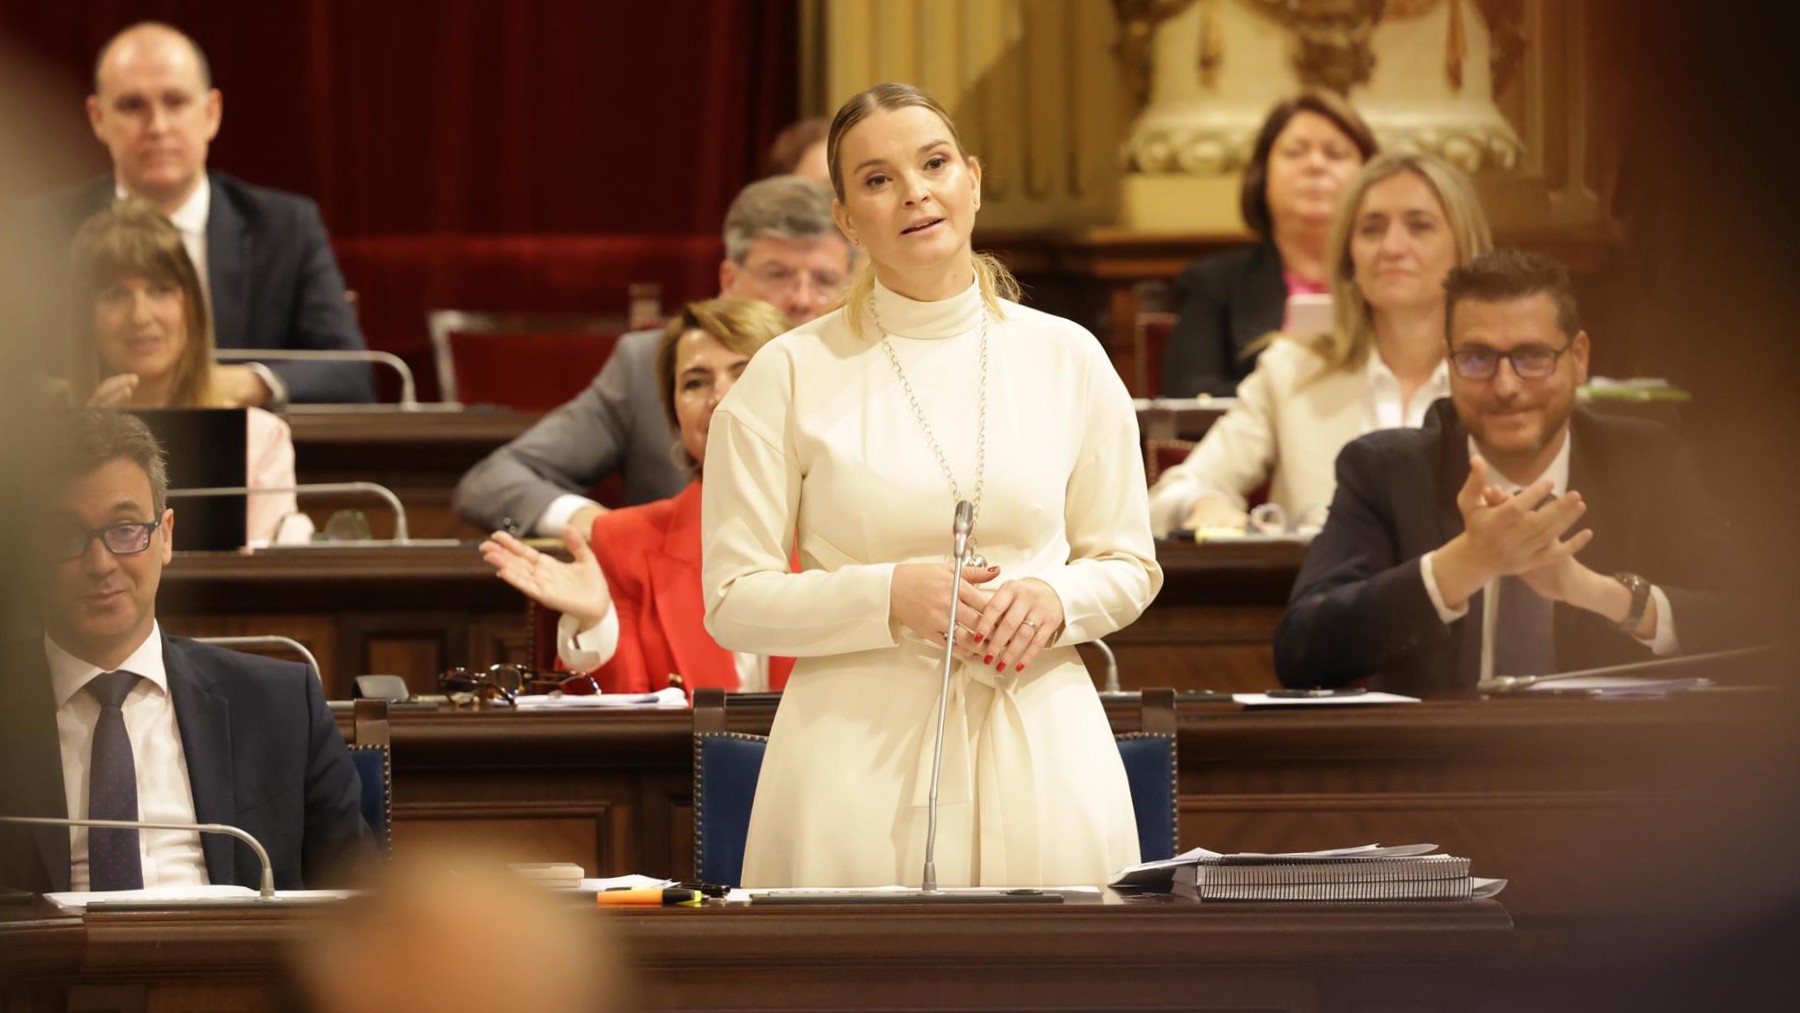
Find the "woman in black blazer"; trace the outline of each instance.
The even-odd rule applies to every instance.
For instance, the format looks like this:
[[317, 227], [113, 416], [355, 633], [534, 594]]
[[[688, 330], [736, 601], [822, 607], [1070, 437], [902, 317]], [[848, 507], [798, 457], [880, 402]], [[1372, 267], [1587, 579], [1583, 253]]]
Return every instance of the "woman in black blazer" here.
[[1277, 105], [1264, 122], [1242, 179], [1239, 211], [1259, 243], [1194, 262], [1177, 278], [1175, 296], [1180, 315], [1165, 352], [1163, 395], [1183, 397], [1201, 394], [1230, 395], [1254, 367], [1253, 343], [1268, 333], [1283, 329], [1287, 298], [1292, 290], [1324, 293], [1329, 230], [1344, 186], [1379, 148], [1373, 133], [1347, 102], [1332, 93], [1308, 90]]

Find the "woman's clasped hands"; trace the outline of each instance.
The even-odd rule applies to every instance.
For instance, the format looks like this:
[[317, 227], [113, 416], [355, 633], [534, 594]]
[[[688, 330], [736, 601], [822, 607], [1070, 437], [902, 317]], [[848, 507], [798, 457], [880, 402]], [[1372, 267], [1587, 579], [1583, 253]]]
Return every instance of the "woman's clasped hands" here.
[[[1065, 618], [1061, 601], [1049, 584], [1031, 577], [990, 586], [1001, 574], [998, 566], [982, 568], [965, 566], [957, 606], [955, 648], [959, 655], [1002, 672], [1022, 672], [1061, 630]], [[890, 619], [931, 641], [942, 641], [948, 619], [953, 575], [949, 563], [914, 563], [896, 565], [890, 591]]]

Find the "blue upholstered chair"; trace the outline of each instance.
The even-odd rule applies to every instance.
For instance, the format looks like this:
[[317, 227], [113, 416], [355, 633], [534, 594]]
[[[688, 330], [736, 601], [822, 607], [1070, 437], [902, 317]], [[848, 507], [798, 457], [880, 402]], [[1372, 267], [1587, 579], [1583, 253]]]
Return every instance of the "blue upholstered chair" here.
[[[694, 697], [694, 836], [696, 877], [702, 882], [736, 886], [740, 883], [748, 824], [768, 737], [728, 731], [725, 727], [725, 693], [717, 689], [697, 690]], [[1178, 849], [1176, 740], [1173, 689], [1143, 690], [1141, 730], [1115, 736], [1125, 765], [1137, 822], [1141, 856], [1144, 861], [1173, 857]]]
[[362, 698], [355, 701], [354, 718], [354, 742], [350, 745], [351, 755], [361, 786], [361, 814], [372, 831], [384, 855], [391, 854], [390, 833], [392, 820], [391, 811], [391, 752], [387, 700]]

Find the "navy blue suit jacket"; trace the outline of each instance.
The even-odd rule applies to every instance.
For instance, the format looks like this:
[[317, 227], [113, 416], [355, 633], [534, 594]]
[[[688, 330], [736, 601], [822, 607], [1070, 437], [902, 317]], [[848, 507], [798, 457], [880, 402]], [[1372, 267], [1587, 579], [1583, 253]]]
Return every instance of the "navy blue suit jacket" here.
[[[373, 849], [373, 837], [360, 816], [360, 784], [346, 744], [326, 706], [320, 686], [306, 666], [234, 652], [182, 638], [164, 637], [164, 657], [198, 821], [222, 823], [246, 830], [269, 851], [277, 889], [319, 888]], [[0, 815], [68, 816], [51, 684], [40, 642], [17, 649], [10, 678], [8, 715], [0, 724]], [[0, 827], [0, 886], [44, 892], [70, 889], [69, 831], [65, 828]], [[227, 836], [211, 834], [200, 837], [210, 882], [258, 887], [261, 865], [247, 846]]]
[[[1376, 688], [1421, 697], [1472, 693], [1480, 671], [1481, 597], [1477, 593], [1466, 617], [1446, 626], [1438, 617], [1421, 580], [1420, 559], [1464, 530], [1455, 495], [1468, 477], [1468, 437], [1448, 398], [1433, 404], [1424, 428], [1379, 430], [1349, 443], [1337, 458], [1337, 488], [1325, 528], [1311, 545], [1273, 642], [1277, 675], [1287, 687], [1337, 687], [1367, 676]], [[1596, 535], [1579, 559], [1598, 573], [1636, 572], [1661, 588], [1669, 600], [1684, 654], [1741, 646], [1745, 623], [1739, 605], [1718, 589], [1728, 587], [1733, 557], [1727, 522], [1705, 494], [1699, 470], [1672, 429], [1640, 419], [1603, 416], [1578, 406], [1572, 417], [1569, 489], [1580, 492], [1588, 508], [1574, 529], [1591, 528]], [[1592, 613], [1559, 603], [1552, 609], [1557, 668], [1563, 671], [1650, 660], [1649, 649]]]
[[[210, 173], [211, 201], [207, 227], [207, 272], [217, 347], [233, 349], [367, 350], [316, 203], [295, 194], [249, 185], [223, 173]], [[268, 366], [288, 385], [291, 402], [372, 402], [375, 389], [365, 363], [269, 362]], [[48, 202], [70, 238], [86, 219], [115, 201], [115, 180], [109, 175], [51, 196]]]

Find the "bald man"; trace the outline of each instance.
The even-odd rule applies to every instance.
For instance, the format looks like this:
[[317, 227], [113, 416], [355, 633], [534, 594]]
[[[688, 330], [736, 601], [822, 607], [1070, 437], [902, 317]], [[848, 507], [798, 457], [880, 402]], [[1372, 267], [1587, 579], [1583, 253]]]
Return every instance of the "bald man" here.
[[[113, 174], [50, 197], [49, 206], [68, 236], [88, 217], [126, 195], [151, 201], [176, 225], [207, 291], [218, 347], [231, 349], [366, 350], [316, 204], [297, 195], [249, 185], [206, 169], [208, 151], [221, 126], [223, 101], [203, 52], [188, 36], [167, 25], [147, 21], [125, 29], [107, 43], [96, 61], [94, 90], [85, 103], [90, 126], [112, 158]], [[268, 406], [286, 402], [367, 402], [375, 396], [368, 369], [363, 363], [273, 362], [221, 367], [221, 393], [234, 404]]]

